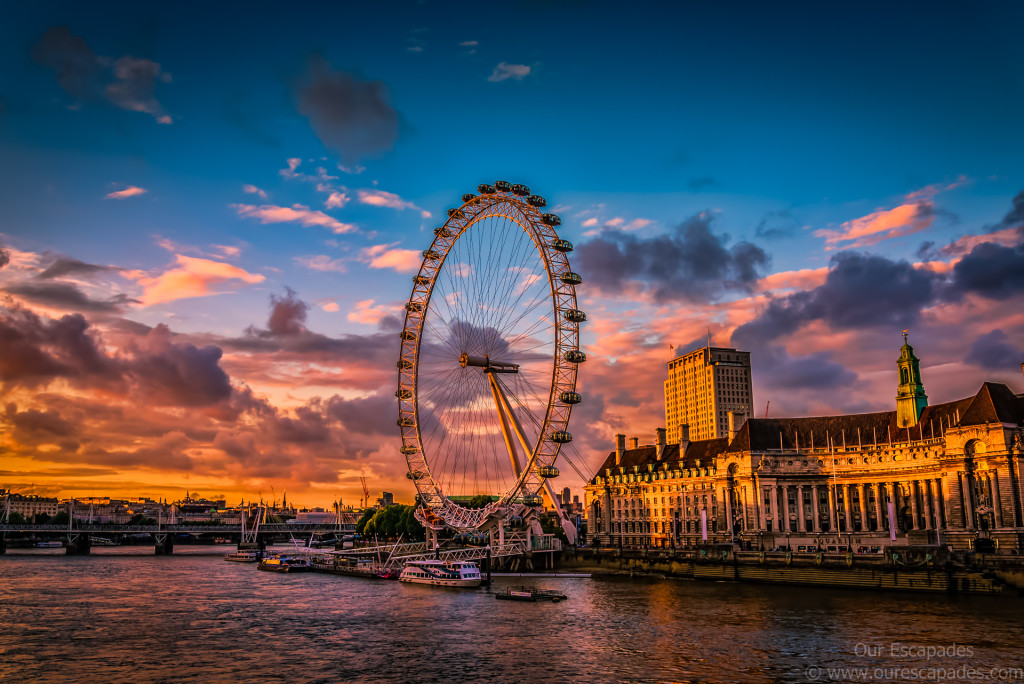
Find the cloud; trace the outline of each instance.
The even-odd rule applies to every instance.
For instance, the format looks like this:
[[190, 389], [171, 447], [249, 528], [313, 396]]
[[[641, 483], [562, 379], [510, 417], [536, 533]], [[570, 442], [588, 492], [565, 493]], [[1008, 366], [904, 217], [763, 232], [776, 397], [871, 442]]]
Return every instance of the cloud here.
[[494, 70], [487, 80], [491, 82], [500, 82], [507, 79], [522, 80], [531, 73], [531, 67], [526, 65], [516, 64], [511, 64], [504, 62], [500, 62], [494, 69]]
[[298, 298], [292, 289], [286, 288], [285, 296], [270, 295], [271, 307], [271, 312], [268, 322], [268, 330], [275, 335], [295, 335], [306, 332], [305, 323], [310, 305]]
[[838, 243], [849, 242], [848, 247], [856, 247], [869, 246], [888, 239], [911, 234], [925, 230], [933, 224], [936, 213], [935, 205], [929, 200], [923, 199], [913, 203], [904, 204], [888, 210], [879, 209], [872, 213], [842, 224], [839, 230], [821, 229], [814, 232], [815, 237], [825, 237], [827, 246], [834, 248]]
[[10, 252], [0, 243], [0, 269], [7, 265], [10, 261]]
[[771, 240], [791, 237], [799, 227], [799, 223], [792, 215], [789, 211], [785, 210], [779, 211], [771, 211], [764, 215], [755, 230], [755, 236], [762, 239]]
[[144, 194], [148, 192], [146, 189], [135, 186], [129, 186], [121, 190], [110, 192], [104, 197], [107, 199], [124, 199]]
[[357, 302], [352, 310], [347, 315], [347, 319], [354, 322], [373, 325], [377, 325], [386, 317], [394, 314], [398, 311], [398, 307], [388, 306], [374, 306], [374, 300], [370, 299]]
[[658, 302], [685, 300], [706, 301], [716, 299], [731, 291], [749, 292], [753, 290], [760, 275], [759, 270], [767, 266], [770, 257], [759, 247], [749, 242], [741, 242], [726, 248], [727, 236], [716, 236], [711, 231], [711, 216], [705, 212], [689, 218], [668, 232], [648, 238], [642, 238], [625, 230], [611, 229], [577, 247], [581, 272], [588, 284], [595, 285], [607, 293], [622, 293], [628, 284], [638, 285]]
[[1024, 242], [1010, 247], [988, 242], [976, 246], [953, 267], [953, 291], [959, 293], [973, 292], [992, 299], [1003, 300], [1024, 291]]
[[350, 200], [349, 196], [343, 192], [335, 191], [331, 191], [328, 197], [325, 201], [325, 208], [329, 209], [336, 208], [340, 209], [347, 205]]
[[752, 357], [757, 360], [754, 365], [756, 382], [759, 386], [772, 388], [776, 390], [840, 389], [847, 388], [857, 380], [857, 375], [841, 364], [831, 360], [831, 352], [815, 352], [802, 356], [792, 356], [780, 345], [758, 345], [744, 348], [755, 352]]
[[321, 308], [327, 312], [337, 312], [341, 309], [337, 302], [333, 302], [328, 302], [323, 304]]
[[365, 157], [378, 155], [392, 149], [398, 137], [398, 114], [391, 105], [386, 86], [378, 81], [359, 81], [351, 74], [333, 71], [327, 62], [320, 58], [313, 60], [306, 78], [297, 91], [298, 111], [309, 119], [313, 130], [325, 146], [339, 153], [346, 165], [353, 165]]
[[114, 63], [114, 74], [117, 80], [107, 86], [105, 93], [110, 101], [123, 109], [151, 114], [162, 124], [171, 124], [172, 120], [157, 101], [154, 94], [156, 81], [170, 82], [170, 75], [162, 72], [159, 64], [151, 60], [123, 56]]
[[182, 299], [220, 294], [224, 292], [215, 290], [217, 286], [234, 281], [240, 281], [244, 284], [255, 284], [265, 281], [265, 276], [248, 272], [241, 268], [227, 263], [206, 259], [190, 257], [179, 254], [176, 257], [176, 267], [157, 275], [136, 271], [126, 273], [127, 277], [137, 281], [144, 287], [141, 303], [146, 306]]
[[411, 202], [404, 200], [396, 194], [380, 190], [372, 189], [361, 189], [357, 191], [358, 199], [360, 203], [373, 206], [394, 208], [399, 210], [412, 209], [420, 212], [421, 218], [431, 218], [431, 213], [420, 208]]
[[996, 329], [988, 333], [983, 333], [976, 338], [964, 359], [966, 363], [976, 365], [988, 370], [1001, 371], [1018, 368], [1024, 360], [1024, 349], [1012, 345], [1009, 337], [1002, 329]]
[[242, 187], [244, 193], [250, 194], [254, 194], [263, 199], [267, 199], [268, 196], [266, 192], [256, 186], [249, 184], [244, 184]]
[[103, 70], [101, 59], [88, 45], [82, 37], [72, 35], [68, 26], [55, 26], [47, 30], [31, 50], [32, 59], [41, 65], [55, 71], [58, 85], [71, 96], [81, 100], [90, 97], [95, 91], [95, 81]]
[[479, 42], [475, 40], [468, 40], [459, 43], [459, 46], [466, 47], [474, 47], [479, 45]]
[[347, 272], [347, 268], [343, 260], [339, 259], [332, 259], [326, 255], [317, 255], [312, 257], [295, 257], [294, 261], [307, 269], [324, 272], [334, 272], [343, 273]]
[[373, 268], [380, 269], [393, 269], [401, 273], [414, 273], [420, 268], [422, 261], [421, 251], [404, 249], [392, 249], [396, 243], [371, 246], [360, 251], [359, 260]]
[[83, 262], [79, 260], [67, 257], [59, 257], [36, 277], [40, 279], [49, 279], [67, 276], [91, 276], [101, 272], [119, 270], [114, 267], [91, 264]]
[[28, 301], [45, 306], [64, 310], [77, 311], [106, 312], [120, 312], [128, 303], [138, 303], [139, 300], [129, 298], [126, 294], [120, 294], [105, 300], [92, 300], [74, 284], [63, 282], [34, 283], [26, 282], [5, 287], [4, 291], [18, 296]]
[[4, 342], [4, 353], [0, 355], [0, 382], [8, 386], [32, 386], [58, 377], [75, 378], [107, 374], [110, 369], [110, 362], [97, 339], [92, 335], [85, 317], [80, 314], [66, 315], [56, 320], [42, 317], [26, 309], [0, 310], [0, 337]]
[[240, 217], [259, 219], [263, 224], [274, 223], [284, 223], [295, 222], [308, 227], [318, 226], [330, 229], [337, 234], [348, 233], [357, 230], [355, 225], [341, 222], [318, 210], [312, 210], [308, 207], [300, 204], [295, 204], [290, 207], [282, 207], [274, 205], [262, 205], [258, 206], [241, 204], [228, 205], [237, 212]]
[[598, 220], [596, 217], [592, 217], [585, 220], [582, 224], [583, 227], [593, 227], [598, 225]]

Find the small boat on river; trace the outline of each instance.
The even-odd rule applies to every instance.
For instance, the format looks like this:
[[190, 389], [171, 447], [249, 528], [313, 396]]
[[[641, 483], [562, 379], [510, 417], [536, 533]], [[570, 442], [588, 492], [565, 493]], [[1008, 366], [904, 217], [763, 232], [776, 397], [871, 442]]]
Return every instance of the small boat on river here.
[[407, 562], [399, 577], [400, 582], [425, 584], [437, 586], [474, 588], [480, 586], [483, 579], [478, 565], [471, 562], [463, 561], [419, 560]]
[[274, 557], [263, 559], [256, 568], [260, 570], [285, 573], [302, 572], [310, 571], [312, 569], [309, 561], [303, 558], [289, 557]]
[[41, 541], [34, 544], [35, 548], [61, 548], [64, 544], [60, 541], [54, 541]]
[[259, 562], [263, 556], [260, 551], [239, 551], [227, 554], [223, 557], [225, 561], [236, 562]]
[[496, 599], [501, 600], [506, 600], [530, 602], [547, 601], [554, 603], [559, 602], [568, 598], [566, 594], [553, 590], [547, 590], [524, 587], [518, 588], [509, 588], [505, 590], [494, 594]]

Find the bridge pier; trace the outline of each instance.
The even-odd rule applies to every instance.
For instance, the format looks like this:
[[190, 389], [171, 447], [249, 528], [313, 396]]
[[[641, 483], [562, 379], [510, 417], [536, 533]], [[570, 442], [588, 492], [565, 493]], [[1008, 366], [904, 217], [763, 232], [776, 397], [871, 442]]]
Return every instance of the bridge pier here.
[[0, 555], [6, 554], [6, 532], [0, 534]]
[[90, 555], [91, 545], [91, 541], [89, 535], [85, 533], [69, 532], [67, 536], [66, 551], [66, 555]]
[[159, 532], [154, 534], [155, 544], [155, 555], [173, 555], [173, 533]]

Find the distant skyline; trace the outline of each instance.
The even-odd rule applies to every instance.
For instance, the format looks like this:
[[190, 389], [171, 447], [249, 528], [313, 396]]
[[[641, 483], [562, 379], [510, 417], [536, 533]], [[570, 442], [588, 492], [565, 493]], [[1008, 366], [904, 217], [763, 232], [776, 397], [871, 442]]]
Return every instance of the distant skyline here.
[[[528, 184], [564, 219], [559, 233], [576, 244], [571, 264], [583, 277], [583, 401], [572, 417], [576, 465], [590, 475], [621, 431], [649, 443], [664, 420], [662, 385], [670, 357], [707, 342], [751, 351], [756, 415], [795, 416], [894, 409], [897, 359], [906, 327], [932, 404], [972, 395], [986, 379], [1024, 390], [1024, 139], [1024, 49], [1017, 35], [1024, 8], [1012, 3], [708, 5], [514, 2], [490, 13], [475, 6], [421, 2], [283, 9], [270, 3], [159, 6], [57, 2], [9, 7], [0, 31], [0, 395], [0, 486], [42, 494], [178, 496], [184, 489], [234, 501], [275, 490], [310, 506], [361, 499], [359, 477], [407, 502], [412, 496], [394, 422], [398, 328], [420, 254], [461, 194], [498, 179]], [[583, 485], [569, 467], [557, 487]]]

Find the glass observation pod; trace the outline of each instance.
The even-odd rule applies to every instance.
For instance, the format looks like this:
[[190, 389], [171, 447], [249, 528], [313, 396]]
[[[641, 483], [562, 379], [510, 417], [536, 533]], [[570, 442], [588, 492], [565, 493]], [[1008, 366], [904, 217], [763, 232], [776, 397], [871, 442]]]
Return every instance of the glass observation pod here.
[[400, 389], [395, 392], [395, 396], [400, 399], [405, 400], [411, 399], [413, 394], [411, 390], [405, 389]]
[[564, 353], [565, 360], [571, 363], [575, 363], [577, 364], [585, 362], [587, 358], [585, 353], [581, 351], [577, 350], [570, 350]]
[[397, 420], [396, 423], [399, 427], [403, 427], [407, 428], [416, 426], [413, 419], [408, 417], [404, 417]]
[[507, 523], [508, 527], [513, 528], [521, 528], [524, 524], [524, 519], [520, 516], [512, 516], [508, 518]]
[[434, 229], [434, 235], [445, 238], [451, 237], [452, 234], [450, 230], [443, 226]]
[[529, 195], [527, 198], [527, 202], [532, 206], [539, 208], [545, 207], [547, 204], [546, 200], [544, 197], [537, 195]]
[[413, 282], [418, 285], [425, 285], [429, 284], [430, 280], [429, 276], [421, 275], [413, 276]]
[[494, 186], [498, 191], [503, 192], [508, 192], [512, 190], [512, 185], [506, 181], [498, 180], [500, 181], [495, 182]]
[[546, 213], [541, 215], [542, 221], [545, 225], [552, 226], [557, 226], [561, 225], [561, 220], [559, 216], [554, 214]]
[[555, 250], [565, 253], [573, 251], [573, 243], [567, 240], [563, 239], [559, 239], [554, 241], [551, 245]]
[[410, 471], [406, 473], [406, 477], [411, 480], [417, 480], [421, 479], [426, 476], [420, 471]]
[[542, 498], [538, 495], [527, 495], [523, 497], [522, 502], [525, 506], [536, 507], [542, 506], [543, 502]]
[[559, 399], [563, 404], [575, 405], [582, 402], [582, 397], [579, 393], [571, 391], [565, 391], [560, 394]]
[[[407, 312], [418, 312], [422, 311], [423, 305], [419, 302], [408, 302], [404, 305]], [[566, 312], [568, 314], [573, 309]]]
[[422, 257], [426, 259], [435, 260], [439, 258], [440, 256], [436, 251], [432, 250], [424, 250], [422, 253]]
[[563, 314], [564, 318], [568, 321], [576, 323], [580, 323], [587, 320], [586, 314], [582, 310], [576, 309], [568, 309]]
[[400, 338], [407, 341], [414, 341], [417, 337], [415, 332], [410, 330], [403, 330], [400, 334]]
[[447, 210], [447, 215], [451, 218], [463, 218], [465, 215], [463, 211], [459, 208], [451, 208]]
[[413, 362], [407, 359], [402, 359], [396, 362], [396, 366], [400, 369], [408, 369], [413, 367]]
[[477, 188], [478, 192], [482, 194], [493, 194], [495, 191], [495, 187], [489, 184], [480, 184]]
[[558, 477], [559, 473], [559, 469], [554, 466], [542, 466], [538, 469], [538, 473], [540, 477], [548, 479]]
[[511, 192], [516, 195], [521, 196], [525, 196], [531, 194], [528, 186], [521, 184], [513, 184], [511, 187]]
[[418, 447], [411, 445], [406, 445], [400, 448], [400, 452], [404, 455], [410, 455], [418, 452]]
[[465, 203], [469, 202], [477, 197], [476, 196], [476, 195], [472, 193], [466, 193], [461, 196], [462, 201]]
[[556, 443], [563, 444], [568, 443], [572, 441], [572, 435], [568, 431], [556, 431], [551, 434], [551, 440]]
[[558, 276], [563, 283], [571, 285], [577, 285], [582, 284], [583, 280], [581, 276], [574, 272], [568, 271]]

